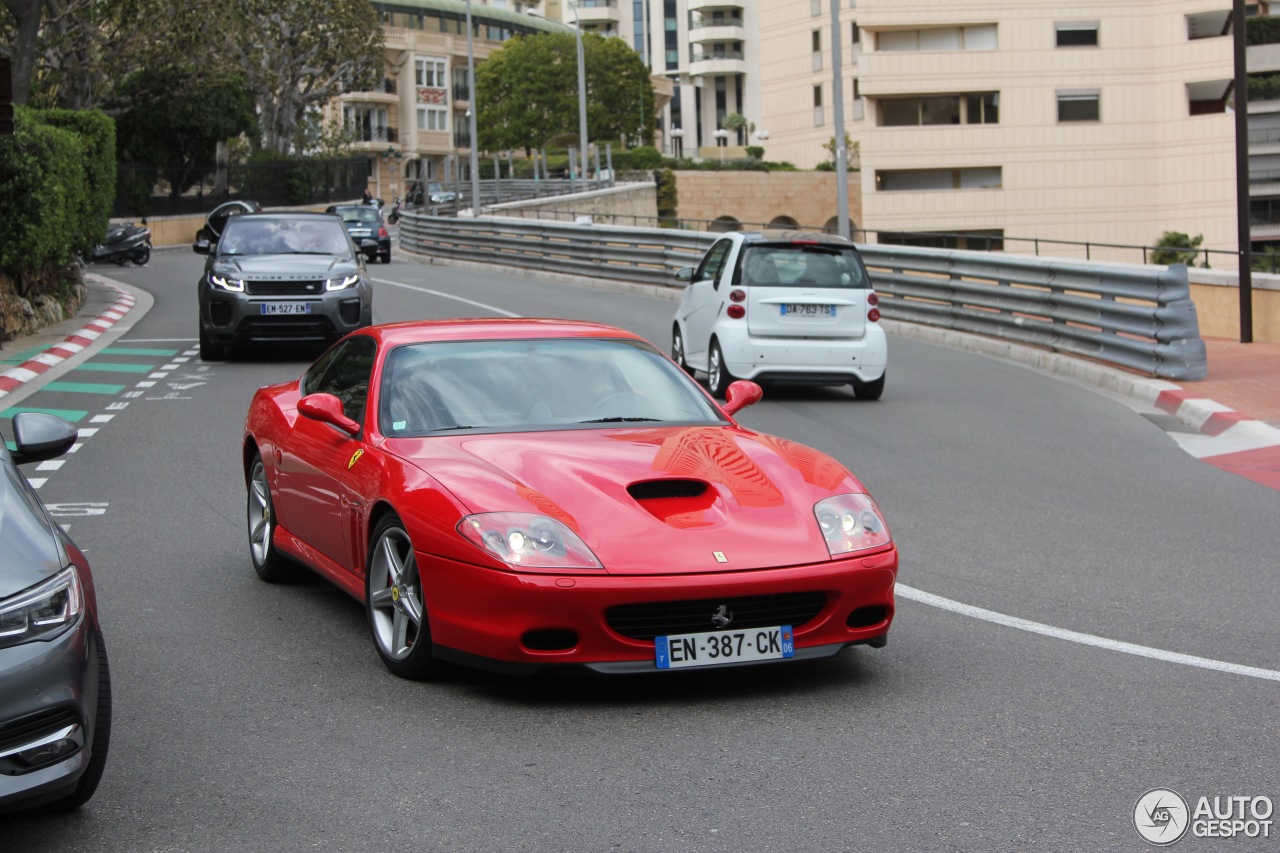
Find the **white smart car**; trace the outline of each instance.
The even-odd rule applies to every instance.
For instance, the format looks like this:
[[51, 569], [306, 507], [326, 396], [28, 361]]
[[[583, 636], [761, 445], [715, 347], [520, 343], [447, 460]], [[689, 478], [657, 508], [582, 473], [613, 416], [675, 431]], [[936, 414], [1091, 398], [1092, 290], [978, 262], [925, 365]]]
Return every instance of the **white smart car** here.
[[854, 244], [837, 236], [819, 233], [767, 231], [730, 233], [715, 242], [697, 267], [680, 270], [677, 279], [688, 283], [678, 306], [672, 330], [672, 358], [689, 372], [705, 371], [711, 392], [720, 397], [735, 378], [762, 382], [797, 382], [828, 385], [851, 384], [858, 399], [876, 400], [883, 394], [887, 361], [887, 339], [879, 322], [878, 298]]

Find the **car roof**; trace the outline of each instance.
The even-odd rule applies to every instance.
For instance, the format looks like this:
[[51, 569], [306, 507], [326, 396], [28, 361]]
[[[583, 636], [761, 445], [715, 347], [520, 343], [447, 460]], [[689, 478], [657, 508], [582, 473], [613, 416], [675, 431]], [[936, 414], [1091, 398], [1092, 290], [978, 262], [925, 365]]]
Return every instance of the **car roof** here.
[[766, 242], [797, 242], [836, 245], [843, 247], [855, 245], [837, 234], [814, 231], [764, 229], [758, 231], [738, 232], [745, 243]]
[[516, 339], [611, 338], [644, 341], [639, 335], [616, 327], [592, 322], [549, 318], [485, 318], [481, 319], [460, 319], [409, 321], [371, 326], [353, 334], [367, 334], [373, 336], [384, 346], [429, 342], [477, 340]]

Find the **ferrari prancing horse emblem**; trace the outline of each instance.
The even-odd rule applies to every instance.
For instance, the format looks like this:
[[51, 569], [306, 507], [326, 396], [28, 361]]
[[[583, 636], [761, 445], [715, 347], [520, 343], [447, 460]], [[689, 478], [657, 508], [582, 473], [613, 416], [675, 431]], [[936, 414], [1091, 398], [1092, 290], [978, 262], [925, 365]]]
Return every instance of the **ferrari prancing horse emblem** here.
[[715, 559], [718, 563], [725, 563], [728, 561], [726, 556], [723, 552], [719, 551], [713, 551], [713, 555]]
[[348, 463], [348, 469], [351, 469], [358, 460], [364, 453], [363, 449], [357, 449], [353, 454], [350, 459]]

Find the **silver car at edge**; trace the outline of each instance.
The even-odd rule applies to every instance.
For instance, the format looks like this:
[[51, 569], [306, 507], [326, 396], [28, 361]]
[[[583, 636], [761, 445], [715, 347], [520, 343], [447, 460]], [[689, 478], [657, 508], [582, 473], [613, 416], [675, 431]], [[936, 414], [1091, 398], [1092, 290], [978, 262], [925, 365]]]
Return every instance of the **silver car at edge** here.
[[230, 218], [216, 243], [199, 239], [192, 249], [208, 257], [198, 285], [200, 354], [203, 360], [216, 360], [245, 345], [301, 342], [325, 346], [353, 331], [372, 324], [372, 287], [367, 276], [364, 256], [356, 247], [338, 215], [324, 213], [272, 212], [244, 214]]
[[16, 450], [11, 451], [0, 441], [0, 813], [36, 809], [58, 811], [75, 808], [90, 800], [104, 772], [111, 733], [111, 693], [108, 660], [99, 622], [93, 578], [86, 557], [51, 517], [16, 465], [62, 456], [78, 438], [73, 425], [51, 414], [19, 411], [12, 420]]

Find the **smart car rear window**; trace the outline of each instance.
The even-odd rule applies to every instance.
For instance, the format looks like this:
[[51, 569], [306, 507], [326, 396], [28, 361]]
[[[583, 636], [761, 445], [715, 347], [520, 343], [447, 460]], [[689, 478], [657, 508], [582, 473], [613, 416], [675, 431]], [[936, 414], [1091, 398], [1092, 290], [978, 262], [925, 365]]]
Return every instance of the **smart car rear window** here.
[[849, 288], [864, 289], [871, 287], [865, 270], [854, 248], [816, 244], [780, 243], [776, 244], [754, 244], [746, 247], [739, 268], [739, 284], [744, 286]]

